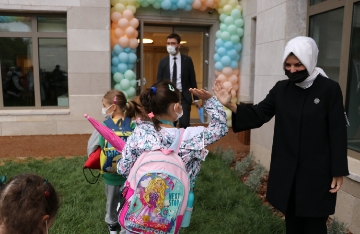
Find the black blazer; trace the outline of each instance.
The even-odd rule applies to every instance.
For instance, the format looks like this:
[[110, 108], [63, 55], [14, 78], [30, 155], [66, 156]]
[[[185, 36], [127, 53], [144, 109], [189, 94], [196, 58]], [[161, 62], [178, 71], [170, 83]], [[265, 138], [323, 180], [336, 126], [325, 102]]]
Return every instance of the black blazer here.
[[266, 98], [257, 105], [251, 106], [237, 105], [237, 113], [233, 114], [232, 125], [235, 132], [260, 127], [275, 115], [275, 121], [270, 170], [267, 191], [267, 199], [273, 206], [282, 212], [286, 213], [291, 188], [295, 185], [295, 193], [296, 215], [306, 217], [319, 217], [333, 214], [335, 210], [336, 194], [329, 193], [332, 177], [349, 175], [347, 159], [347, 133], [342, 94], [338, 83], [319, 75], [310, 88], [302, 89], [289, 80], [279, 81], [270, 91]]
[[[189, 88], [197, 88], [196, 78], [195, 74], [194, 67], [191, 57], [181, 54], [181, 77], [182, 91], [183, 95], [187, 102], [191, 105], [192, 101], [192, 95], [189, 91]], [[166, 80], [170, 80], [170, 72], [169, 59], [170, 61], [169, 55], [161, 60], [158, 67], [157, 80], [158, 81]], [[194, 96], [194, 100], [198, 100], [198, 97]]]

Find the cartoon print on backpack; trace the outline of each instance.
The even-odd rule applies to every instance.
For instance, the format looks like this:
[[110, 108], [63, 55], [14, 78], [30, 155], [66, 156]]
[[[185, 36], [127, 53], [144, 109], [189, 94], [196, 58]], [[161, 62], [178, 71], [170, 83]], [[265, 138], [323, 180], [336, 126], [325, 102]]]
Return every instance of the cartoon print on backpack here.
[[138, 184], [136, 191], [136, 197], [137, 197], [132, 206], [131, 204], [126, 219], [127, 225], [134, 227], [133, 231], [140, 231], [143, 227], [147, 227], [148, 231], [156, 231], [160, 233], [170, 233], [174, 227], [176, 217], [180, 210], [184, 192], [184, 187], [179, 180], [172, 176], [160, 173], [148, 173], [142, 177]]

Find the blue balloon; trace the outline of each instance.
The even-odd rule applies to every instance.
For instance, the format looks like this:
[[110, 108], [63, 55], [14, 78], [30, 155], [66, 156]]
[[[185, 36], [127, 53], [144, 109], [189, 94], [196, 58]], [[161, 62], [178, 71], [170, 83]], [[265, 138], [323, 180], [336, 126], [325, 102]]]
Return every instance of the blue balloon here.
[[238, 54], [235, 49], [231, 49], [227, 51], [227, 55], [231, 58], [229, 59], [235, 60], [237, 58], [237, 54]]
[[126, 47], [124, 50], [124, 52], [128, 53], [132, 50], [131, 49], [130, 47]]
[[222, 34], [221, 30], [218, 30], [216, 33], [216, 38], [221, 38], [221, 32]]
[[165, 10], [169, 10], [171, 7], [171, 1], [169, 0], [165, 0], [161, 2], [161, 7]]
[[239, 61], [241, 57], [240, 54], [237, 54], [236, 59], [234, 60]]
[[193, 0], [186, 0], [187, 4], [190, 5], [195, 1]]
[[130, 49], [131, 54], [132, 53], [135, 53], [136, 55], [136, 48], [132, 48], [134, 49]]
[[230, 65], [232, 61], [229, 56], [225, 55], [227, 56], [223, 56], [221, 59], [221, 62], [224, 67], [230, 66]]
[[120, 62], [118, 57], [116, 56], [117, 57], [113, 57], [111, 61], [112, 65], [117, 66], [119, 63]]
[[121, 73], [125, 73], [128, 68], [127, 64], [123, 63], [119, 63], [119, 65], [117, 67], [119, 72]]
[[135, 63], [137, 59], [137, 55], [134, 53], [129, 53], [128, 56], [128, 62], [131, 63]]
[[111, 52], [111, 57], [113, 57], [117, 56], [117, 55], [113, 49]]
[[230, 67], [234, 70], [235, 69], [238, 67], [238, 61], [231, 61]]
[[190, 11], [192, 10], [192, 6], [193, 5], [189, 4], [185, 6], [184, 10], [189, 12]]
[[214, 68], [218, 71], [222, 71], [224, 67], [221, 62], [216, 62], [214, 67], [216, 67]]
[[178, 8], [180, 9], [184, 9], [187, 4], [185, 0], [178, 0], [177, 5]]
[[111, 66], [111, 73], [114, 74], [117, 72], [118, 72], [117, 66]]
[[121, 52], [118, 56], [120, 62], [123, 63], [127, 63], [129, 58], [128, 54], [125, 52]]
[[240, 52], [242, 49], [242, 44], [240, 43], [238, 43], [234, 45], [234, 49], [238, 52]]
[[176, 11], [178, 8], [176, 4], [177, 3], [175, 3], [171, 5], [170, 10]]
[[233, 49], [233, 45], [234, 46], [232, 42], [230, 41], [226, 41], [223, 46], [224, 46], [225, 49], [229, 50]]
[[224, 43], [222, 39], [221, 38], [217, 38], [219, 39], [216, 39], [215, 44], [217, 47], [223, 47], [224, 45]]
[[128, 70], [132, 70], [134, 68], [134, 64], [133, 63], [129, 63], [127, 64]]
[[227, 52], [225, 48], [224, 47], [220, 47], [217, 51], [217, 52], [221, 57], [227, 54]]
[[116, 44], [113, 49], [113, 50], [117, 55], [124, 51], [124, 50], [120, 45]]
[[220, 55], [217, 53], [216, 54], [215, 52], [214, 57], [215, 62], [219, 62], [221, 59]]
[[149, 2], [144, 0], [141, 4], [141, 6], [145, 8], [149, 6], [150, 5]]

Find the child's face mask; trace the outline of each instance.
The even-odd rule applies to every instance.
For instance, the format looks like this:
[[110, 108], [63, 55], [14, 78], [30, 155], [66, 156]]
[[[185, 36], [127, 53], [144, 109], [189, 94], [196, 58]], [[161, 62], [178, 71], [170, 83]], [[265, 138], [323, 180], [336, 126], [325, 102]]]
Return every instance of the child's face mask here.
[[112, 112], [109, 114], [107, 114], [108, 109], [113, 105], [110, 105], [110, 106], [106, 108], [104, 106], [102, 109], [102, 115], [106, 118], [112, 117], [113, 112]]
[[174, 110], [177, 116], [177, 119], [176, 117], [175, 121], [179, 120], [182, 116], [183, 115], [183, 111], [181, 105], [179, 104], [180, 109], [181, 107], [181, 113], [179, 114], [176, 110], [176, 103], [174, 106]]

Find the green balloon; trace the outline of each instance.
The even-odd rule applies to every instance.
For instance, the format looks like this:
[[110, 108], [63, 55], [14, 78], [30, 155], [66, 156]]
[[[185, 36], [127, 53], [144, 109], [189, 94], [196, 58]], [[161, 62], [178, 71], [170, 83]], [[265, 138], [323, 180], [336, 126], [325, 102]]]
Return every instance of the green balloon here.
[[234, 22], [235, 26], [239, 28], [242, 28], [244, 24], [244, 23], [243, 19], [239, 18], [240, 19], [236, 19]]
[[219, 29], [216, 33], [216, 38], [221, 38], [221, 35], [222, 31], [220, 30]]
[[124, 77], [129, 80], [133, 79], [137, 78], [136, 77], [135, 73], [131, 70], [128, 70], [124, 73]]
[[118, 83], [123, 79], [124, 79], [124, 77], [122, 73], [116, 72], [115, 74], [114, 72], [113, 79], [114, 81]]
[[135, 87], [137, 82], [134, 78], [133, 80], [130, 80], [130, 85], [131, 87]]
[[242, 28], [238, 28], [237, 31], [238, 36], [241, 37], [244, 35], [244, 30]]
[[226, 25], [230, 25], [234, 24], [234, 18], [230, 16], [227, 16], [224, 21], [224, 22]]
[[130, 88], [126, 90], [126, 94], [127, 93], [129, 98], [135, 96], [136, 92], [135, 88], [131, 87]]
[[227, 16], [227, 15], [223, 13], [221, 14], [220, 14], [219, 18], [221, 22], [225, 22], [224, 21]]
[[223, 23], [220, 23], [220, 29], [222, 32], [227, 31], [227, 25]]
[[237, 27], [235, 25], [231, 25], [227, 27], [227, 31], [232, 35], [234, 35], [238, 33]]
[[123, 81], [122, 79], [120, 83], [121, 89], [122, 90], [126, 90], [130, 87], [130, 83], [129, 80], [125, 79], [123, 79]]
[[236, 44], [240, 42], [240, 37], [236, 35], [231, 35], [231, 37], [230, 41], [234, 44]]
[[121, 87], [120, 83], [116, 83], [118, 84], [115, 84], [113, 88], [116, 90], [117, 90], [121, 91]]
[[231, 40], [230, 39], [230, 33], [226, 31], [224, 32], [222, 32], [221, 35], [221, 39], [225, 41]]
[[230, 13], [231, 17], [233, 17], [235, 19], [239, 19], [241, 17], [241, 13], [240, 10], [235, 8], [236, 9], [232, 10], [231, 15]]

